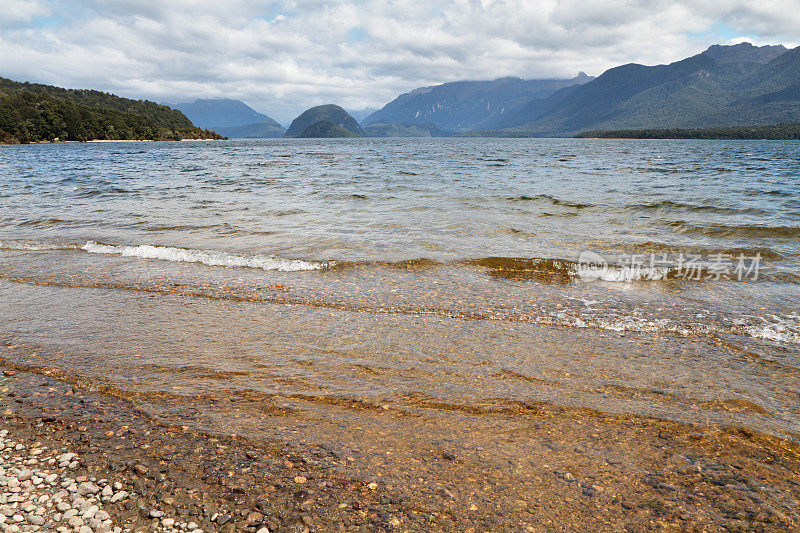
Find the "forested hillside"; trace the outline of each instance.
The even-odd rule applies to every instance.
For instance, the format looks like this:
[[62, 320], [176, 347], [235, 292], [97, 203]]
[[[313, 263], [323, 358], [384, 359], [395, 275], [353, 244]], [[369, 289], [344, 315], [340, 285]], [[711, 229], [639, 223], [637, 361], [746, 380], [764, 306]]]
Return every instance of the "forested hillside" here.
[[621, 138], [644, 139], [722, 139], [736, 140], [800, 140], [800, 123], [763, 126], [749, 126], [694, 129], [680, 129], [676, 128], [662, 129], [616, 130], [601, 130], [583, 132], [575, 136], [581, 138]]
[[207, 138], [221, 138], [214, 132], [195, 127], [181, 112], [148, 101], [127, 99], [98, 91], [65, 89], [48, 85], [21, 83], [0, 77], [0, 143], [24, 143], [46, 141], [124, 140], [129, 139], [168, 140]]
[[666, 65], [649, 66], [630, 64], [612, 68], [591, 82], [559, 91], [531, 108], [519, 108], [509, 114], [510, 119], [498, 124], [493, 124], [491, 128], [537, 136], [570, 136], [585, 130], [691, 129], [796, 123], [800, 120], [800, 48], [788, 50], [781, 46], [756, 47], [746, 43], [732, 46], [713, 46], [703, 53]]

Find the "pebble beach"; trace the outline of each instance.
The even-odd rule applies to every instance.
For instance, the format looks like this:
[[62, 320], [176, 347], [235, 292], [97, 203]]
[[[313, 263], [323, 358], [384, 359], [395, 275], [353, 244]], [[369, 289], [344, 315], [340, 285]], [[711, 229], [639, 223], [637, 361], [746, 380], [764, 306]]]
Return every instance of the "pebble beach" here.
[[546, 445], [538, 471], [523, 485], [508, 472], [481, 469], [454, 450], [429, 459], [431, 477], [408, 491], [414, 480], [402, 482], [402, 464], [384, 478], [363, 478], [353, 457], [339, 457], [319, 447], [288, 447], [279, 443], [203, 433], [152, 418], [113, 396], [99, 394], [32, 372], [7, 370], [0, 380], [2, 487], [0, 514], [4, 531], [142, 532], [147, 531], [245, 531], [249, 533], [335, 531], [540, 531], [581, 529], [659, 531], [695, 530], [712, 531], [741, 530], [790, 531], [799, 526], [800, 454], [796, 446], [784, 440], [733, 429], [692, 427], [655, 420], [609, 417], [595, 413], [544, 410], [533, 415], [540, 429], [530, 437]]

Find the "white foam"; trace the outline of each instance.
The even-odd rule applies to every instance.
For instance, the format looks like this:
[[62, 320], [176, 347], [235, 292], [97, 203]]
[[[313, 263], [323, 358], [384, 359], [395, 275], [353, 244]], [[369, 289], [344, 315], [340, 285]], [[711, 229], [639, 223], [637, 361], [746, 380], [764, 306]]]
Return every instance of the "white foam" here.
[[289, 259], [272, 256], [254, 254], [246, 256], [217, 251], [189, 249], [150, 245], [122, 246], [108, 245], [90, 241], [80, 248], [90, 253], [101, 254], [116, 254], [125, 257], [136, 257], [146, 259], [154, 259], [175, 262], [200, 263], [209, 266], [234, 267], [254, 268], [269, 271], [281, 271], [285, 272], [315, 270], [325, 267], [329, 263]]
[[630, 267], [626, 266], [622, 267], [611, 266], [579, 265], [572, 274], [586, 281], [602, 280], [608, 282], [615, 282], [630, 283], [648, 280], [652, 281], [663, 280], [667, 278], [670, 272], [670, 268], [664, 267], [654, 267], [638, 266]]
[[756, 338], [780, 342], [800, 343], [800, 321], [798, 315], [787, 315], [782, 317], [777, 315], [769, 315], [769, 320], [759, 316], [764, 325], [750, 325], [742, 327], [741, 330], [747, 335]]
[[77, 245], [62, 244], [31, 241], [0, 241], [0, 250], [19, 251], [38, 251], [59, 250], [78, 249]]
[[715, 333], [732, 333], [752, 338], [784, 343], [800, 344], [800, 316], [795, 315], [760, 317], [751, 317], [761, 321], [761, 324], [743, 323], [732, 325], [711, 324], [695, 322], [683, 323], [664, 318], [653, 318], [631, 315], [625, 315], [613, 313], [591, 314], [573, 314], [562, 310], [544, 315], [527, 317], [530, 321], [543, 324], [580, 328], [594, 328], [619, 332], [672, 332], [683, 336], [704, 335]]
[[706, 334], [709, 330], [707, 326], [702, 324], [686, 325], [675, 323], [667, 319], [653, 319], [615, 314], [591, 315], [580, 314], [576, 315], [560, 311], [547, 316], [537, 317], [534, 321], [540, 323], [579, 328], [593, 328], [618, 332], [671, 332], [686, 336], [697, 334]]

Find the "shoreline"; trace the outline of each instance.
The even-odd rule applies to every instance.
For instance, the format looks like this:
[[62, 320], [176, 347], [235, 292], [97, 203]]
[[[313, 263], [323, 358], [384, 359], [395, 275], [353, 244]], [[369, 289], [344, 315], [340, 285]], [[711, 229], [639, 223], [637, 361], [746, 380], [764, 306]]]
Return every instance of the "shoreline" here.
[[[510, 457], [506, 471], [485, 467], [454, 450], [423, 457], [429, 479], [404, 479], [402, 465], [387, 464], [385, 476], [365, 478], [357, 460], [320, 443], [297, 444], [213, 434], [149, 416], [128, 400], [89, 391], [42, 374], [8, 368], [0, 378], [2, 425], [17, 442], [79, 455], [83, 462], [70, 476], [117, 483], [132, 495], [128, 500], [104, 506], [115, 526], [133, 531], [176, 530], [176, 526], [193, 522], [204, 531], [351, 531], [520, 531], [616, 529], [718, 530], [756, 528], [767, 531], [792, 530], [800, 525], [800, 446], [782, 439], [735, 428], [699, 427], [645, 417], [612, 415], [545, 405], [524, 415], [525, 437], [540, 445], [543, 453], [534, 458], [537, 473], [521, 481], [514, 476], [514, 458]], [[596, 457], [599, 443], [610, 451]], [[162, 519], [173, 520], [166, 529]]]
[[142, 143], [163, 142], [175, 142], [198, 141], [204, 142], [221, 141], [230, 140], [228, 139], [203, 138], [201, 139], [183, 138], [181, 139], [95, 139], [84, 141], [34, 141], [26, 143], [4, 143], [0, 142], [0, 146], [16, 146], [40, 144], [78, 144], [101, 143], [144, 142]]
[[83, 142], [88, 143], [103, 143], [126, 142], [172, 142], [195, 141], [201, 141], [206, 142], [227, 140], [225, 139], [204, 138], [200, 139], [183, 138], [181, 139], [165, 139], [161, 140], [155, 139], [132, 139], [128, 140], [122, 139], [97, 139], [86, 141], [57, 141], [60, 142], [70, 142], [79, 143]]

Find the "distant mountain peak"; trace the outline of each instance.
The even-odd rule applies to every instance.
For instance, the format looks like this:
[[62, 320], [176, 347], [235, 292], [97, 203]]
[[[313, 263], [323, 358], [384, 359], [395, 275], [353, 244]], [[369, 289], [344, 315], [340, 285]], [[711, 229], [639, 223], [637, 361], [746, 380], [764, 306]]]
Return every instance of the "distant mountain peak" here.
[[425, 87], [420, 87], [413, 90], [406, 94], [414, 96], [418, 95], [425, 94], [435, 89], [438, 86], [427, 86]]
[[[346, 130], [357, 136], [364, 135], [363, 131], [356, 120], [341, 107], [334, 104], [327, 104], [310, 108], [304, 112], [293, 121], [285, 134], [286, 137], [297, 137], [301, 136], [326, 137], [342, 136], [340, 129]], [[323, 123], [314, 128], [309, 128], [318, 123]]]
[[169, 106], [182, 112], [194, 123], [202, 127], [218, 129], [220, 128], [237, 127], [261, 123], [266, 123], [276, 127], [281, 127], [278, 123], [268, 116], [257, 112], [245, 103], [238, 100], [226, 98], [207, 98], [205, 99], [197, 99], [192, 102], [179, 103]]
[[304, 138], [345, 138], [360, 137], [360, 135], [328, 120], [321, 120], [310, 125], [295, 137]]
[[513, 110], [491, 128], [538, 136], [571, 135], [584, 130], [599, 130], [727, 127], [757, 124], [783, 124], [800, 122], [800, 49], [788, 50], [783, 46], [755, 46], [750, 43], [740, 43], [735, 45], [716, 45], [699, 54], [665, 65], [646, 66], [632, 63], [609, 69], [593, 81], [562, 89], [546, 99], [533, 102], [529, 107]]
[[394, 100], [362, 121], [364, 125], [377, 124], [393, 124], [405, 126], [420, 126], [430, 123], [440, 130], [456, 132], [478, 129], [498, 120], [506, 113], [532, 100], [545, 98], [561, 89], [586, 82], [593, 79], [583, 73], [571, 79], [523, 79], [510, 76], [493, 80], [473, 81], [457, 81], [434, 86], [421, 87], [400, 95]]
[[710, 57], [720, 63], [728, 63], [740, 61], [744, 61], [762, 63], [766, 63], [774, 59], [788, 51], [788, 49], [782, 45], [774, 45], [756, 46], [748, 42], [744, 42], [733, 45], [713, 45], [706, 50], [701, 55]]

